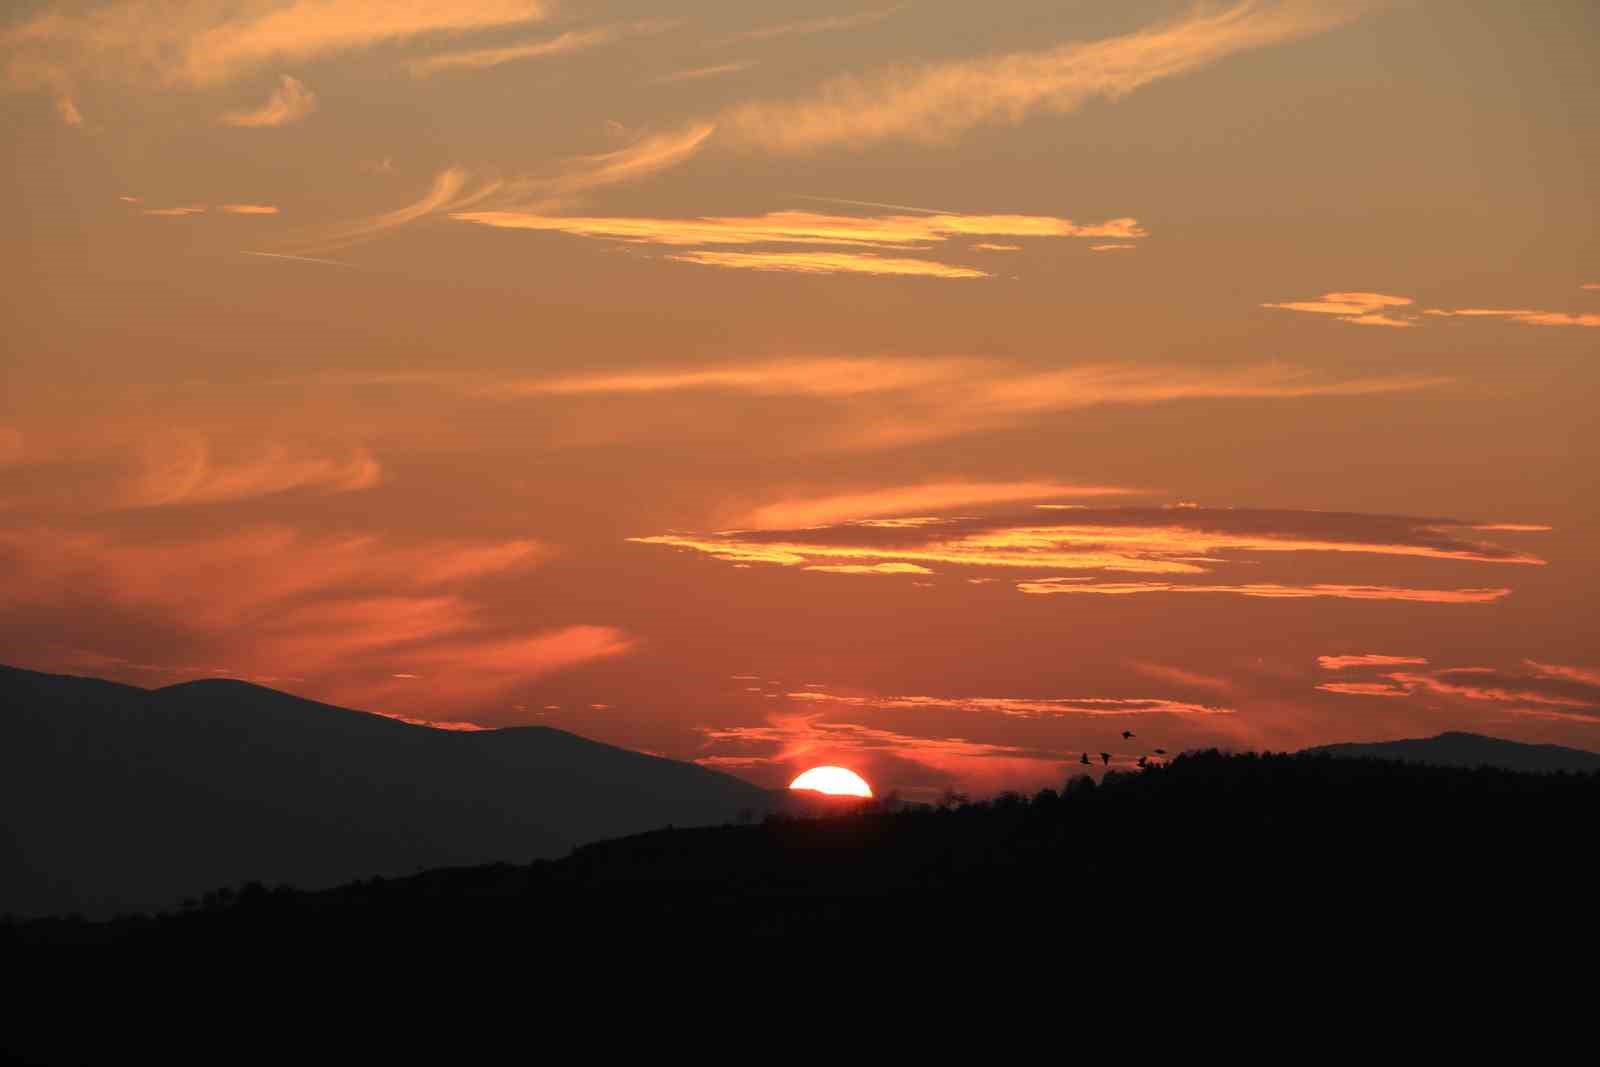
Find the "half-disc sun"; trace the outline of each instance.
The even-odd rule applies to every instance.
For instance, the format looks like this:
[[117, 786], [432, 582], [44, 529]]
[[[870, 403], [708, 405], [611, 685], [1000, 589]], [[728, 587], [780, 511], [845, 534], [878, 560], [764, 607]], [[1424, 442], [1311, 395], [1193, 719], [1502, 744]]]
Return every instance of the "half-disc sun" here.
[[870, 798], [873, 794], [867, 782], [854, 772], [838, 766], [821, 766], [807, 770], [794, 779], [789, 788], [795, 790], [812, 790], [825, 794], [863, 797]]

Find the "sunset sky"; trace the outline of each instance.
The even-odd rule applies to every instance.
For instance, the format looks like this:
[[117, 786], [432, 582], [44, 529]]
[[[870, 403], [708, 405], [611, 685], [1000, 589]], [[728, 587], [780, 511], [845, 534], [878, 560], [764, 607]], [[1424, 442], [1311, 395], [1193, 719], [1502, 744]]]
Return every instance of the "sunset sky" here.
[[1085, 751], [1124, 767], [1155, 747], [1284, 748], [1465, 730], [1600, 750], [1599, 261], [1595, 190], [1600, 187], [1600, 6], [1589, 0], [1336, 0], [771, 3], [544, 0], [21, 0], [0, 24], [5, 149], [0, 377], [0, 662], [155, 686], [225, 674], [346, 706], [459, 727], [545, 724], [778, 785], [814, 764], [837, 764], [912, 796], [1058, 784]]

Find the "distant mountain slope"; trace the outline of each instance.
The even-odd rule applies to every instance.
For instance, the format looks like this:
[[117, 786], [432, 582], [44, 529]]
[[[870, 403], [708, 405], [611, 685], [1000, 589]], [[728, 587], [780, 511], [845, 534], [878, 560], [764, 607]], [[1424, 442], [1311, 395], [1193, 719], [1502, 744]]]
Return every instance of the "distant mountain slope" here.
[[1447, 766], [1477, 767], [1485, 765], [1508, 770], [1531, 772], [1583, 772], [1600, 770], [1600, 753], [1553, 745], [1534, 745], [1464, 732], [1446, 732], [1430, 738], [1363, 743], [1345, 743], [1321, 746], [1304, 750], [1309, 753], [1355, 758], [1373, 758]]
[[0, 912], [105, 914], [174, 906], [184, 896], [247, 879], [313, 888], [376, 875], [399, 875], [429, 867], [557, 856], [584, 842], [672, 825], [715, 824], [768, 810], [772, 795], [750, 784], [700, 766], [623, 750], [543, 726], [476, 732], [442, 731], [314, 702], [238, 681], [206, 680], [155, 690], [0, 666]]

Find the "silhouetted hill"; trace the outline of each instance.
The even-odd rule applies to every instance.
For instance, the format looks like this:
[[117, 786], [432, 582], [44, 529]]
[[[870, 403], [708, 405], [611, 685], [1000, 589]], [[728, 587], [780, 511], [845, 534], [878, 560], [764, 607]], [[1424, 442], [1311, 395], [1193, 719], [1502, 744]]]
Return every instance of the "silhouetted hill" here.
[[1147, 772], [1070, 780], [1063, 789], [946, 809], [858, 810], [813, 819], [774, 814], [758, 825], [664, 830], [587, 845], [561, 860], [436, 870], [398, 879], [370, 879], [314, 894], [251, 886], [212, 894], [184, 913], [101, 924], [49, 919], [11, 928], [8, 935], [25, 943], [120, 942], [152, 945], [479, 945], [533, 959], [561, 947], [593, 960], [598, 952], [669, 946], [669, 961], [720, 942], [783, 941], [810, 960], [826, 942], [853, 953], [898, 938], [948, 953], [957, 944], [993, 953], [1037, 952], [1046, 944], [1067, 950], [1038, 959], [1065, 968], [1097, 966], [1073, 950], [1094, 949], [1224, 963], [1243, 941], [1297, 942], [1303, 962], [1307, 942], [1339, 934], [1341, 951], [1362, 951], [1374, 962], [1415, 950], [1424, 932], [1478, 946], [1519, 944], [1541, 937], [1564, 945], [1587, 920], [1588, 898], [1600, 858], [1589, 843], [1600, 804], [1600, 775], [1530, 774], [1305, 755], [1191, 753]]
[[1430, 738], [1361, 743], [1343, 743], [1307, 748], [1307, 753], [1349, 758], [1371, 758], [1458, 767], [1485, 766], [1523, 772], [1583, 772], [1600, 771], [1600, 753], [1554, 745], [1534, 745], [1465, 732], [1445, 732]]
[[0, 790], [4, 835], [0, 840], [0, 912], [105, 914], [165, 908], [210, 887], [256, 880], [317, 888], [372, 875], [398, 875], [429, 867], [556, 856], [583, 842], [665, 826], [718, 823], [769, 810], [770, 793], [704, 767], [615, 748], [551, 728], [529, 727], [480, 732], [443, 731], [319, 703], [239, 681], [205, 680], [156, 690], [0, 667]]

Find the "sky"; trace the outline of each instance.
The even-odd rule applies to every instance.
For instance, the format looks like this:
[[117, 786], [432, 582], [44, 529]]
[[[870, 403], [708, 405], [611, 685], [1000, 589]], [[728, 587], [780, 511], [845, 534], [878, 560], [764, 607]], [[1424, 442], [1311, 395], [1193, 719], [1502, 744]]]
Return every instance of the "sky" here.
[[1079, 770], [1198, 747], [1285, 749], [1461, 730], [1600, 749], [1599, 260], [1594, 189], [1600, 188], [1600, 9], [1587, 0], [1270, 0], [846, 4], [536, 0], [141, 0], [21, 3], [0, 22], [5, 167], [0, 197], [0, 662], [155, 687], [218, 674], [450, 729], [544, 724], [780, 786], [814, 764], [841, 764], [910, 797], [1048, 786]]

